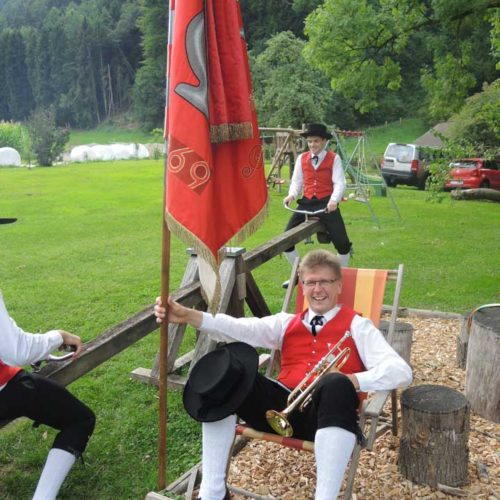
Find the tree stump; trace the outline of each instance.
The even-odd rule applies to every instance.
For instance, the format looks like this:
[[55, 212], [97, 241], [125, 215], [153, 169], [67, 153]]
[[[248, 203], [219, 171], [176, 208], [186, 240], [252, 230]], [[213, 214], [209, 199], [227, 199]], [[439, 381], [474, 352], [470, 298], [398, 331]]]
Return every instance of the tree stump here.
[[468, 401], [460, 392], [444, 386], [434, 385], [421, 385], [404, 390], [401, 397], [402, 413], [402, 437], [400, 441], [399, 469], [402, 475], [412, 482], [429, 485], [435, 488], [440, 484], [451, 486], [461, 486], [468, 483], [468, 440], [470, 424], [470, 411]]
[[[413, 327], [410, 323], [396, 322], [392, 345], [395, 351], [410, 365], [411, 348], [413, 340]], [[387, 339], [389, 325], [389, 321], [384, 320], [380, 321], [379, 329], [386, 339]]]
[[457, 366], [462, 369], [466, 369], [467, 352], [469, 337], [470, 330], [469, 317], [471, 313], [469, 313], [461, 317], [460, 331], [457, 337], [456, 352], [456, 356]]
[[465, 395], [469, 401], [473, 410], [482, 417], [496, 423], [500, 423], [500, 372], [499, 368], [500, 352], [500, 305], [479, 310], [474, 314], [471, 325], [468, 348], [465, 383]]

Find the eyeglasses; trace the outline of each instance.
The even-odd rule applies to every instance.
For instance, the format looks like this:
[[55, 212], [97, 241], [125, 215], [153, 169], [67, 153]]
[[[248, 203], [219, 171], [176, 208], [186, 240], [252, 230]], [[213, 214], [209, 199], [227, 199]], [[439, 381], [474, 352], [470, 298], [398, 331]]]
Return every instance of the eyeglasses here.
[[335, 282], [339, 280], [339, 278], [335, 278], [337, 279], [329, 279], [315, 280], [311, 280], [303, 281], [303, 286], [307, 288], [313, 288], [317, 285], [322, 288], [333, 285]]

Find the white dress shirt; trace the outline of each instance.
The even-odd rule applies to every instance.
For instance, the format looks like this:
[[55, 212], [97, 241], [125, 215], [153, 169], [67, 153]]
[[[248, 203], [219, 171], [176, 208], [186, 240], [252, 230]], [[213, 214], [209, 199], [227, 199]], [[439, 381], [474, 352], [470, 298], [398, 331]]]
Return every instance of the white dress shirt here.
[[[15, 321], [9, 317], [0, 290], [0, 359], [4, 364], [12, 366], [21, 366], [38, 361], [59, 347], [63, 342], [63, 338], [59, 330], [52, 330], [44, 334], [32, 334], [24, 331], [16, 325]], [[1, 389], [5, 386], [0, 386], [0, 391]]]
[[[387, 342], [382, 334], [373, 324], [371, 320], [355, 315], [352, 321], [350, 330], [357, 349], [367, 371], [354, 374], [358, 380], [361, 391], [365, 392], [381, 390], [388, 390], [408, 386], [412, 380], [412, 372], [410, 367]], [[280, 350], [288, 325], [295, 315], [281, 312], [274, 315], [261, 318], [250, 317], [238, 318], [223, 314], [212, 315], [204, 312], [200, 331], [209, 334], [214, 340], [223, 341], [243, 341], [253, 346]], [[324, 314], [325, 324], [337, 314], [341, 307], [337, 306]], [[310, 330], [310, 319], [318, 313], [308, 310], [305, 314], [303, 320], [304, 325]], [[321, 332], [322, 326], [318, 325], [316, 329], [318, 336]]]
[[[340, 204], [346, 187], [346, 180], [340, 155], [336, 154], [332, 170], [333, 191], [330, 200]], [[301, 165], [303, 153], [298, 156], [296, 160], [288, 194], [296, 199], [302, 195], [304, 185], [302, 166]], [[319, 168], [326, 155], [327, 151], [328, 150], [324, 149], [318, 154], [318, 160], [315, 166], [313, 161], [312, 165], [315, 170]]]

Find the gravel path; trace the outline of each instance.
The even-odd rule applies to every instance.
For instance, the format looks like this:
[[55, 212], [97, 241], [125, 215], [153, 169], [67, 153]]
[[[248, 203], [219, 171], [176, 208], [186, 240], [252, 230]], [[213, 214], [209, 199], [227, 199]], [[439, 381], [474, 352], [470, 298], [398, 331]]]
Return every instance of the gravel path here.
[[[399, 444], [399, 437], [395, 437], [389, 432], [378, 438], [373, 452], [362, 451], [354, 487], [353, 500], [376, 499], [418, 499], [455, 498], [460, 492], [462, 497], [477, 499], [500, 500], [500, 426], [484, 419], [471, 412], [471, 426], [469, 444], [469, 485], [461, 488], [454, 496], [420, 485], [409, 482], [399, 473], [397, 463]], [[253, 441], [246, 446], [232, 462], [229, 481], [233, 485], [284, 500], [305, 500], [314, 498], [315, 478], [315, 467], [313, 454], [296, 452], [271, 443]], [[414, 326], [414, 339], [411, 356], [411, 362], [414, 372], [413, 385], [428, 384], [437, 384], [464, 391], [465, 372], [456, 367], [456, 339], [459, 329], [459, 319], [424, 318], [411, 316], [402, 320]], [[479, 477], [479, 465], [486, 468], [488, 477]], [[233, 500], [244, 498], [233, 494]]]

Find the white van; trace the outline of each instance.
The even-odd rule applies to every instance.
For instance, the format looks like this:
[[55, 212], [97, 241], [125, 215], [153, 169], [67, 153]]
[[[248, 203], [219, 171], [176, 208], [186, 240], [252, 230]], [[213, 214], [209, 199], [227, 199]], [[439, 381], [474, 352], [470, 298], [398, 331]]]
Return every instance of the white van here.
[[382, 175], [387, 185], [394, 188], [397, 184], [402, 184], [411, 186], [415, 186], [422, 190], [425, 189], [426, 180], [429, 174], [426, 167], [428, 163], [425, 158], [421, 150], [420, 146], [412, 144], [389, 143], [384, 154], [381, 166]]

